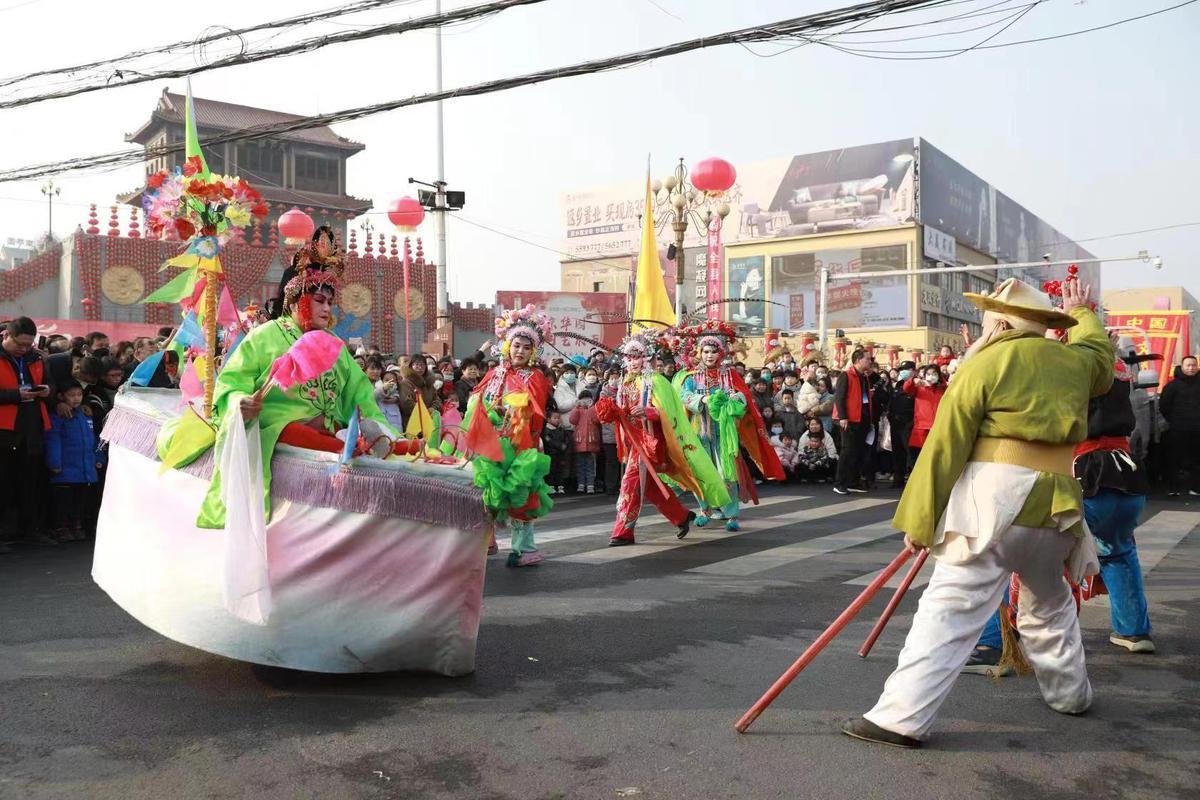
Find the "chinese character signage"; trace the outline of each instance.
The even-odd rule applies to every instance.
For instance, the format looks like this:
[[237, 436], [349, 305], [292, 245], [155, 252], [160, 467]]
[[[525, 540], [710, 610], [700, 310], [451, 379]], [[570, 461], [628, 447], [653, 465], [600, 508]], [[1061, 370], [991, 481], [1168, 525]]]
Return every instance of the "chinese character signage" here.
[[828, 328], [907, 327], [910, 323], [908, 288], [908, 277], [898, 276], [870, 279], [868, 273], [905, 269], [908, 249], [904, 244], [856, 249], [824, 250], [771, 257], [770, 298], [773, 302], [768, 313], [772, 325], [793, 330], [799, 328], [794, 319], [807, 320], [802, 324], [812, 328], [818, 321], [820, 267], [825, 266], [833, 276], [855, 276], [854, 279], [831, 280], [828, 287]]
[[953, 237], [929, 225], [923, 225], [924, 255], [926, 259], [952, 266], [956, 266], [956, 242]]
[[[722, 220], [715, 215], [708, 227], [706, 262], [706, 299], [715, 301], [721, 298], [721, 282], [723, 262], [722, 239]], [[713, 303], [707, 307], [707, 319], [720, 319], [722, 315], [722, 310], [719, 303]]]
[[[626, 296], [621, 293], [566, 292], [544, 291], [504, 291], [497, 292], [496, 303], [502, 311], [522, 307], [531, 303], [548, 314], [556, 332], [570, 332], [596, 340], [615, 350], [626, 333]], [[570, 337], [556, 337], [553, 348], [547, 348], [546, 358], [559, 357], [588, 356], [594, 348], [591, 344]]]
[[1159, 369], [1159, 389], [1166, 385], [1172, 374], [1175, 364], [1186, 354], [1192, 352], [1189, 337], [1190, 314], [1186, 311], [1122, 311], [1105, 313], [1105, 323], [1110, 327], [1126, 326], [1146, 333], [1145, 338], [1137, 331], [1127, 330], [1120, 333], [1130, 337], [1137, 347], [1139, 354], [1155, 353], [1164, 356], [1161, 362], [1148, 362], [1143, 368]]

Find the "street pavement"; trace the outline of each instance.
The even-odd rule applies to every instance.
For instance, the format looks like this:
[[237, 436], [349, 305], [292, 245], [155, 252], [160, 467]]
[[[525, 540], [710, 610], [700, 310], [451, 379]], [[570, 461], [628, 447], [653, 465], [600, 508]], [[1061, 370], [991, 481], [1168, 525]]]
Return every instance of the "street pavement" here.
[[1082, 718], [1056, 715], [1041, 702], [1033, 678], [961, 676], [924, 750], [903, 752], [842, 737], [837, 725], [871, 707], [899, 651], [924, 580], [919, 580], [866, 661], [855, 654], [886, 600], [881, 595], [742, 736], [732, 724], [898, 551], [901, 537], [887, 526], [898, 496], [890, 491], [839, 498], [824, 485], [767, 489], [761, 506], [746, 510], [739, 535], [710, 527], [681, 540], [657, 515], [645, 518], [636, 547], [606, 548], [612, 517], [611, 497], [565, 499], [538, 529], [547, 561], [536, 569], [506, 570], [500, 555], [489, 560], [476, 674], [457, 679], [417, 674], [325, 676], [252, 666], [198, 651], [160, 637], [130, 618], [90, 581], [90, 545], [22, 550], [0, 557], [0, 796], [3, 800], [184, 798], [327, 799], [554, 798], [1050, 798], [1196, 798], [1200, 771], [1200, 503], [1151, 501], [1139, 537], [1158, 654], [1133, 655], [1108, 644], [1108, 607], [1094, 600], [1081, 612], [1096, 703]]

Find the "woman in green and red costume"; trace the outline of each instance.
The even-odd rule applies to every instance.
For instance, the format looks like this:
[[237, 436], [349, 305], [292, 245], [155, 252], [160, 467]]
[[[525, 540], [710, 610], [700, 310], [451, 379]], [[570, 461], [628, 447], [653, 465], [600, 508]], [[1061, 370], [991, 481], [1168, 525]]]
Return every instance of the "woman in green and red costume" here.
[[[553, 336], [549, 318], [531, 306], [507, 312], [496, 320], [495, 329], [501, 363], [486, 374], [473, 391], [462, 426], [464, 450], [473, 454], [474, 483], [483, 490], [484, 505], [499, 522], [512, 528], [511, 551], [506, 562], [509, 567], [533, 566], [545, 559], [534, 543], [534, 520], [546, 514], [552, 506], [545, 478], [549, 471], [550, 458], [540, 451], [541, 432], [547, 415], [546, 406], [551, 394], [551, 383], [535, 365], [540, 348]], [[494, 542], [488, 552], [496, 552]]]
[[668, 380], [653, 369], [654, 356], [660, 353], [671, 356], [651, 333], [630, 336], [620, 347], [626, 373], [616, 388], [605, 388], [597, 405], [597, 415], [602, 422], [615, 424], [619, 458], [625, 465], [617, 506], [617, 516], [609, 546], [634, 545], [636, 522], [647, 499], [678, 529], [677, 538], [685, 537], [696, 515], [685, 508], [660, 477], [659, 473], [713, 504], [725, 504], [729, 500], [724, 483], [698, 441], [674, 388]]
[[732, 366], [722, 363], [737, 338], [733, 325], [723, 321], [710, 320], [699, 325], [680, 330], [680, 336], [695, 341], [699, 356], [698, 367], [685, 373], [678, 384], [684, 405], [690, 414], [701, 443], [725, 480], [730, 498], [724, 506], [714, 506], [701, 497], [701, 513], [696, 520], [698, 528], [706, 525], [716, 509], [722, 511], [728, 532], [738, 531], [739, 499], [757, 502], [754, 485], [741, 453], [743, 447], [766, 479], [784, 481], [786, 473], [767, 437], [764, 423], [742, 376]]

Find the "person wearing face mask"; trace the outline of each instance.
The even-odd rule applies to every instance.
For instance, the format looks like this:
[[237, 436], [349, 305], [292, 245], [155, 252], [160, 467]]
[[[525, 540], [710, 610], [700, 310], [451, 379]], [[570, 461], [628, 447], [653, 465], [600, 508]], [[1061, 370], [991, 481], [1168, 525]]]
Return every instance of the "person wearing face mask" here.
[[904, 361], [898, 365], [895, 389], [892, 394], [887, 413], [891, 431], [893, 463], [893, 488], [903, 488], [911, 467], [911, 459], [908, 448], [908, 443], [913, 431], [915, 408], [915, 398], [903, 388], [913, 375], [916, 367], [914, 361]]
[[909, 471], [913, 467], [929, 434], [933, 427], [939, 406], [947, 388], [938, 365], [926, 365], [920, 372], [920, 378], [911, 377], [904, 383], [904, 393], [913, 399], [914, 407], [912, 430], [907, 441], [909, 456]]

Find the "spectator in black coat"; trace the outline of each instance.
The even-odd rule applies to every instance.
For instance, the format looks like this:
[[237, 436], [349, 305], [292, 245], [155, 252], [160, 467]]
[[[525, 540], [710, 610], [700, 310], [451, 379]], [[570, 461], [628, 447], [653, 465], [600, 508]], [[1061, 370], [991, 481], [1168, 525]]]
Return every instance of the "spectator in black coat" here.
[[1200, 450], [1200, 378], [1197, 357], [1187, 356], [1175, 370], [1173, 379], [1163, 390], [1159, 406], [1170, 427], [1165, 436], [1168, 446], [1168, 458], [1169, 494], [1174, 498], [1186, 490], [1192, 495], [1200, 495], [1200, 485], [1196, 471], [1197, 455]]

